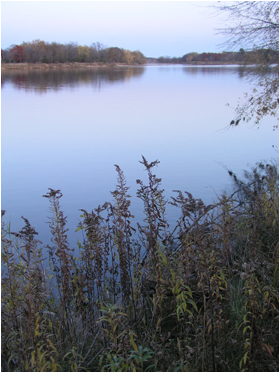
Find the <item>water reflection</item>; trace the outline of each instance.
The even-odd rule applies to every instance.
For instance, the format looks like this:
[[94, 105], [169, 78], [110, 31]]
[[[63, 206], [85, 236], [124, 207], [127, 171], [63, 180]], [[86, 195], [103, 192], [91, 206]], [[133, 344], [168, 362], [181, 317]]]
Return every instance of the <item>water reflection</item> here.
[[[229, 101], [233, 107], [240, 96], [249, 89], [245, 79], [240, 79], [233, 72], [239, 67], [194, 67], [182, 66], [165, 66], [125, 67], [45, 71], [13, 71], [1, 74], [5, 79], [2, 94], [1, 131], [2, 163], [2, 208], [7, 211], [8, 223], [10, 216], [13, 232], [22, 228], [22, 216], [26, 217], [39, 233], [39, 240], [49, 244], [50, 234], [47, 223], [48, 207], [47, 201], [41, 197], [49, 188], [60, 189], [63, 194], [62, 207], [68, 217], [69, 241], [74, 248], [81, 232], [75, 233], [79, 219], [79, 209], [83, 208], [89, 211], [106, 201], [113, 201], [110, 192], [114, 190], [116, 185], [114, 164], [118, 164], [124, 172], [132, 199], [131, 211], [138, 222], [143, 223], [143, 206], [137, 195], [136, 179], [147, 180], [143, 168], [139, 163], [142, 153], [150, 163], [157, 159], [161, 162], [155, 174], [163, 180], [164, 195], [168, 198], [175, 195], [173, 190], [187, 191], [208, 203], [228, 185], [228, 174], [222, 165], [237, 173], [258, 161], [276, 156], [271, 144], [278, 145], [278, 134], [272, 131], [275, 118], [265, 118], [259, 129], [245, 123], [227, 131], [220, 131], [232, 121], [232, 110], [224, 104]], [[168, 210], [167, 214], [170, 224], [174, 224], [180, 212]]]
[[257, 65], [253, 65], [249, 66], [239, 66], [237, 71], [240, 78], [247, 77], [249, 76], [255, 78], [261, 78], [265, 76], [272, 77], [279, 74], [279, 70], [278, 65], [272, 65], [265, 68], [264, 67], [260, 67]]
[[205, 74], [206, 75], [214, 75], [212, 74], [219, 75], [233, 73], [237, 74], [238, 68], [237, 66], [222, 66], [216, 65], [218, 66], [188, 66], [183, 68], [184, 73], [188, 74], [197, 75]]
[[75, 88], [80, 85], [90, 85], [95, 89], [101, 89], [107, 84], [121, 83], [129, 80], [133, 78], [138, 78], [142, 76], [145, 70], [145, 67], [106, 67], [67, 69], [69, 68], [53, 70], [55, 69], [47, 70], [10, 70], [1, 72], [1, 83], [2, 87], [8, 82], [12, 83], [13, 87], [19, 89], [23, 89], [26, 91], [34, 91], [38, 93], [46, 93], [49, 89], [56, 91], [60, 90], [66, 87]]

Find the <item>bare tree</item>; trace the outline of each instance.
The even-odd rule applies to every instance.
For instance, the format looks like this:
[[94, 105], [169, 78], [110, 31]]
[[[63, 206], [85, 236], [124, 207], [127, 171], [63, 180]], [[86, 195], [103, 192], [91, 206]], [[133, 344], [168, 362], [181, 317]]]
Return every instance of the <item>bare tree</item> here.
[[93, 57], [93, 60], [97, 60], [99, 63], [102, 58], [102, 53], [107, 47], [101, 43], [99, 42], [95, 42], [97, 43], [92, 43], [90, 47], [91, 48], [91, 52]]
[[[278, 117], [279, 97], [279, 1], [236, 1], [230, 5], [226, 2], [219, 2], [219, 4], [214, 6], [215, 11], [225, 16], [225, 27], [217, 30], [218, 33], [226, 35], [228, 38], [224, 44], [229, 48], [235, 49], [244, 48], [247, 52], [243, 64], [248, 66], [244, 72], [252, 84], [252, 92], [245, 94], [245, 102], [240, 102], [236, 109], [236, 115], [235, 119], [231, 121], [231, 125], [238, 125], [241, 120], [248, 121], [253, 120], [257, 125], [265, 115], [270, 115]], [[278, 120], [277, 125], [273, 128], [278, 127]]]

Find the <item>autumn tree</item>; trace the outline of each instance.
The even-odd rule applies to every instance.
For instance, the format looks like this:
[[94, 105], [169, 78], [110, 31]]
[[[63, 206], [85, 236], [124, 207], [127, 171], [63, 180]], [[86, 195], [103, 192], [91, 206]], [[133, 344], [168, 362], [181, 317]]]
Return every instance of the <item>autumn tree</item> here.
[[25, 58], [25, 56], [24, 51], [22, 46], [16, 45], [10, 51], [10, 55], [13, 60], [17, 62], [23, 62]]
[[55, 42], [49, 43], [37, 39], [30, 42], [23, 42], [20, 46], [12, 45], [1, 52], [1, 57], [3, 62], [23, 62], [23, 60], [30, 63], [54, 63], [77, 62], [97, 62], [104, 63], [109, 62], [113, 63], [140, 64], [145, 63], [146, 59], [140, 51], [133, 51], [133, 52], [116, 47], [105, 47], [101, 42], [92, 43], [90, 47], [86, 45], [83, 46], [73, 42], [67, 44], [63, 44]]
[[56, 63], [61, 63], [66, 62], [65, 52], [65, 48], [64, 45], [56, 42], [52, 42], [50, 45], [52, 55], [52, 59], [51, 62]]
[[79, 45], [78, 48], [78, 59], [76, 59], [80, 62], [89, 62], [90, 58], [90, 49], [89, 47], [85, 45], [83, 46]]
[[124, 62], [125, 53], [123, 49], [116, 47], [112, 47], [108, 48], [108, 61], [111, 62]]
[[129, 64], [133, 63], [134, 58], [131, 52], [132, 51], [126, 50], [124, 52], [124, 59], [127, 64]]
[[244, 72], [252, 84], [252, 93], [244, 95], [246, 98], [245, 103], [240, 103], [236, 109], [236, 118], [230, 123], [237, 126], [242, 119], [248, 121], [253, 120], [257, 125], [263, 117], [267, 115], [278, 116], [279, 98], [279, 10], [279, 1], [236, 1], [233, 3], [221, 2], [213, 8], [220, 14], [225, 15], [225, 27], [217, 31], [227, 36], [226, 46], [238, 50], [242, 53], [242, 49], [249, 51], [243, 59], [244, 65], [248, 66]]
[[132, 52], [133, 58], [133, 62], [138, 64], [142, 64], [146, 62], [146, 59], [144, 55], [138, 50]]

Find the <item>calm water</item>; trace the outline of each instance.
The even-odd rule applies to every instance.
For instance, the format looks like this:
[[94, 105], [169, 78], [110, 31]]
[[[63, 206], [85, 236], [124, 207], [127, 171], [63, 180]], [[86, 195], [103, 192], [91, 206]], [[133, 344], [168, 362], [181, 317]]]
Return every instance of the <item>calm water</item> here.
[[[247, 168], [262, 160], [278, 159], [278, 130], [273, 132], [272, 128], [276, 121], [272, 118], [264, 119], [259, 129], [251, 124], [243, 124], [235, 128], [226, 129], [235, 112], [225, 105], [229, 102], [233, 107], [249, 86], [239, 73], [237, 67], [150, 66], [141, 67], [122, 67], [41, 72], [15, 71], [2, 74], [2, 199], [1, 208], [6, 210], [6, 221], [11, 221], [12, 230], [18, 230], [23, 226], [22, 215], [27, 218], [39, 233], [39, 239], [49, 243], [50, 235], [47, 223], [49, 211], [48, 200], [42, 197], [50, 188], [62, 190], [61, 206], [68, 217], [69, 239], [72, 246], [81, 238], [80, 232], [74, 233], [79, 221], [79, 209], [91, 210], [107, 201], [112, 201], [110, 192], [115, 189], [116, 174], [114, 164], [118, 164], [125, 173], [132, 198], [132, 211], [138, 220], [143, 218], [141, 201], [136, 198], [136, 179], [147, 180], [143, 165], [139, 163], [142, 153], [150, 162], [158, 159], [161, 163], [156, 170], [157, 176], [161, 178], [166, 197], [175, 196], [172, 190], [186, 190], [209, 203], [215, 198], [215, 194], [231, 187], [225, 167], [241, 175], [242, 169]], [[174, 223], [180, 212], [171, 206], [168, 210], [169, 220]]]

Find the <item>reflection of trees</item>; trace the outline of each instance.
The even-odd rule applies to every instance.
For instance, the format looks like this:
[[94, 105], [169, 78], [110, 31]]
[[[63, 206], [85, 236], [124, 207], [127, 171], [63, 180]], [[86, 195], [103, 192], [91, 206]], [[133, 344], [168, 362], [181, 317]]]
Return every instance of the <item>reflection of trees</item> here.
[[[238, 71], [238, 76], [241, 78], [245, 77], [248, 78], [258, 78], [260, 75], [259, 69], [257, 65], [246, 65], [244, 66], [239, 66]], [[263, 69], [262, 73], [262, 77], [268, 76], [272, 74], [277, 74], [278, 76], [278, 67], [275, 63], [275, 65], [270, 65]]]
[[4, 86], [6, 81], [5, 77], [1, 74], [1, 88]]
[[182, 70], [187, 74], [195, 75], [196, 74], [203, 74], [203, 73], [208, 75], [210, 74], [214, 75], [228, 74], [228, 72], [235, 73], [239, 72], [238, 71], [238, 66], [224, 66], [226, 67], [220, 66], [216, 66], [218, 67], [212, 66], [190, 66], [182, 68], [184, 69]]
[[133, 78], [139, 77], [144, 73], [145, 67], [140, 67], [101, 67], [92, 69], [88, 68], [88, 69], [83, 68], [75, 69], [43, 70], [14, 70], [2, 71], [2, 82], [11, 82], [17, 89], [24, 89], [27, 91], [36, 91], [42, 93], [50, 89], [57, 91], [67, 86], [73, 88], [79, 85], [90, 85], [94, 88], [100, 89], [103, 86], [107, 84], [112, 84], [124, 82]]

